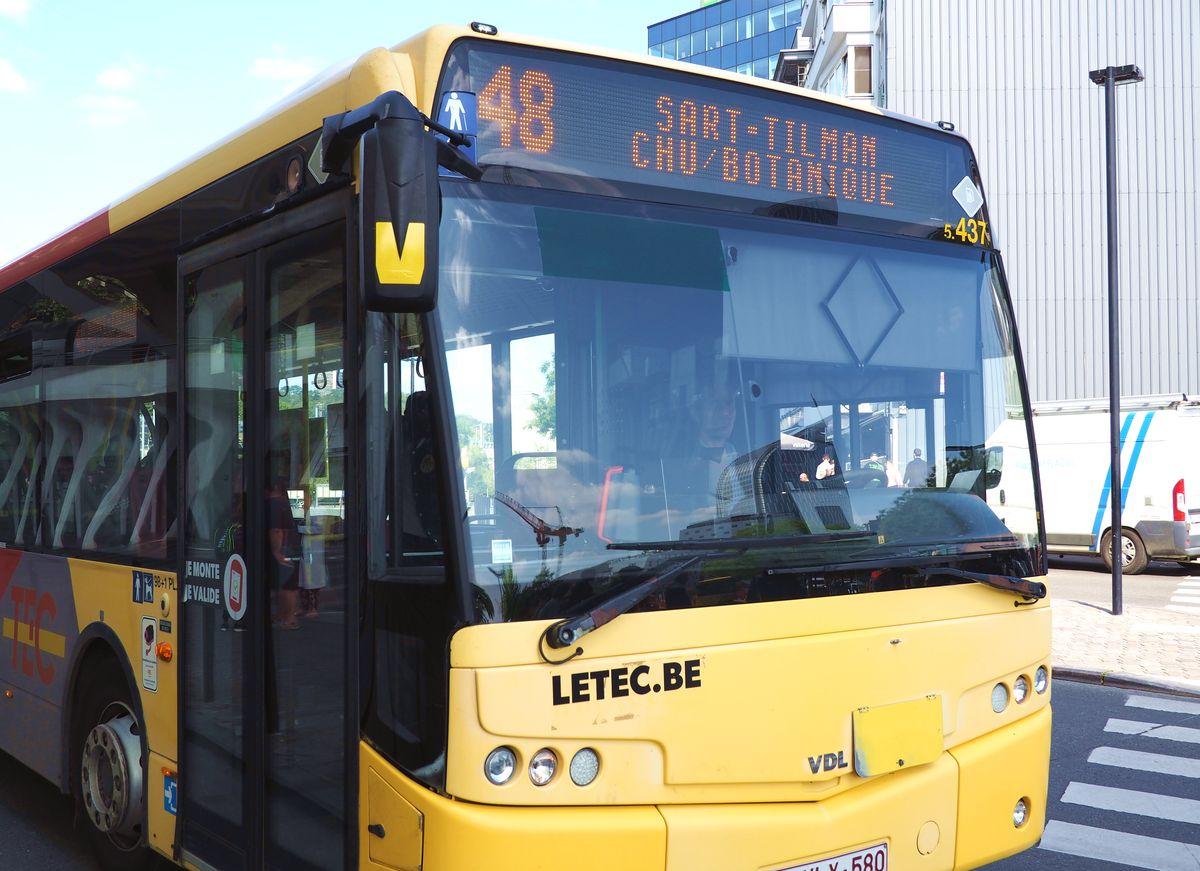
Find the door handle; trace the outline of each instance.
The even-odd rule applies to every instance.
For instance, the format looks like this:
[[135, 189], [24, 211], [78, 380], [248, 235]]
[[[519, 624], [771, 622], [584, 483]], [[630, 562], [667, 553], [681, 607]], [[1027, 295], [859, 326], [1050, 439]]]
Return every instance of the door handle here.
[[384, 826], [378, 823], [373, 823], [368, 825], [367, 829], [370, 834], [379, 838], [382, 839], [386, 837], [386, 832]]

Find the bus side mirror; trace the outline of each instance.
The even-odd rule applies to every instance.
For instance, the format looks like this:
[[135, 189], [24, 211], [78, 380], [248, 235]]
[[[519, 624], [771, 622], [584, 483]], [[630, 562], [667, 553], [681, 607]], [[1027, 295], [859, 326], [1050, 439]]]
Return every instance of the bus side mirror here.
[[[483, 172], [454, 146], [467, 144], [465, 137], [426, 118], [400, 92], [390, 91], [354, 110], [324, 118], [320, 147], [322, 169], [326, 172], [343, 174], [356, 145], [360, 144], [360, 228], [363, 255], [363, 279], [367, 309], [384, 312], [424, 312], [434, 309], [437, 297], [439, 220], [440, 216], [439, 164], [477, 181]], [[445, 138], [439, 139], [425, 128], [441, 133]]]
[[986, 489], [994, 489], [999, 486], [1002, 478], [1003, 456], [1003, 447], [994, 446], [987, 449], [986, 455], [984, 479]]
[[363, 135], [361, 142], [361, 196], [360, 229], [363, 255], [362, 264], [366, 308], [383, 312], [425, 312], [434, 309], [437, 298], [440, 197], [438, 181], [438, 140], [425, 131], [423, 119], [416, 113], [411, 117], [386, 117]]

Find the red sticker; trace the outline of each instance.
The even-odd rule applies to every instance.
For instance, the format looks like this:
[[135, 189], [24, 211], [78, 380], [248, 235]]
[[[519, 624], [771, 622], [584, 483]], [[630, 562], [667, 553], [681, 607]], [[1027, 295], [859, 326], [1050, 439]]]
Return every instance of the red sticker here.
[[223, 581], [225, 606], [230, 617], [235, 620], [240, 620], [245, 614], [247, 602], [246, 592], [247, 576], [246, 564], [240, 554], [234, 553], [229, 557], [224, 570], [224, 577]]

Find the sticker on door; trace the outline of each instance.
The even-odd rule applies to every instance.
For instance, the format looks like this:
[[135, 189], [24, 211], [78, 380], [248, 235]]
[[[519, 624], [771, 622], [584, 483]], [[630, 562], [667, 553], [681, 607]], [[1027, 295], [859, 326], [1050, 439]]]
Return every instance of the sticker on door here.
[[247, 604], [247, 569], [243, 558], [235, 552], [228, 559], [224, 570], [223, 587], [226, 609], [230, 617], [235, 621], [241, 620], [245, 613]]
[[151, 692], [157, 692], [158, 662], [156, 650], [157, 646], [157, 619], [152, 616], [144, 616], [142, 620], [142, 631], [141, 635], [142, 649], [142, 684], [144, 689]]

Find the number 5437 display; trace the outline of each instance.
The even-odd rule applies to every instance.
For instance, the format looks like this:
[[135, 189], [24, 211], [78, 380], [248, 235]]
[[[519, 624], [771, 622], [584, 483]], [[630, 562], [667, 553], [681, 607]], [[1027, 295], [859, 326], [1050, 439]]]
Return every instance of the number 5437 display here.
[[991, 241], [987, 221], [963, 218], [958, 221], [957, 226], [950, 223], [944, 223], [943, 234], [945, 239], [957, 241], [968, 244], [979, 244], [990, 245]]

